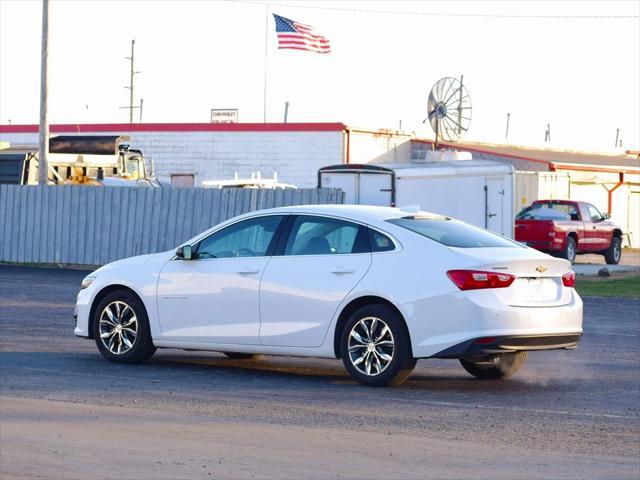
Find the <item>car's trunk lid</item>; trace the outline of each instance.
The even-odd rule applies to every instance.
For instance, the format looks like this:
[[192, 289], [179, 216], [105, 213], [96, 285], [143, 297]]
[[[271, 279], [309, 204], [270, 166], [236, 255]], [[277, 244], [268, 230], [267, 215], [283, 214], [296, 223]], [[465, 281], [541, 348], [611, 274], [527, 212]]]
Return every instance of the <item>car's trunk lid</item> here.
[[494, 293], [506, 304], [512, 306], [535, 307], [544, 307], [565, 305], [571, 302], [571, 291], [563, 285], [562, 276], [571, 270], [571, 264], [567, 260], [555, 258], [532, 249], [520, 248], [454, 248], [455, 251], [477, 262], [473, 269], [492, 272], [509, 274], [517, 277], [509, 287], [493, 289]]

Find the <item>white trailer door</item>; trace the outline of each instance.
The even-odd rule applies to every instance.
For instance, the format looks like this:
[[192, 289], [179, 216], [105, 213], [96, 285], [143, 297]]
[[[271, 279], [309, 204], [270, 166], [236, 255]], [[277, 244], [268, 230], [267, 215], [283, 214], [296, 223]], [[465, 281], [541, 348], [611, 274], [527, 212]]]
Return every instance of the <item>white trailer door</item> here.
[[320, 187], [327, 188], [339, 188], [343, 190], [345, 194], [344, 203], [347, 204], [357, 204], [358, 192], [358, 180], [359, 174], [350, 172], [346, 173], [320, 172]]
[[392, 173], [360, 173], [359, 196], [359, 204], [367, 205], [388, 206], [392, 205]]
[[[503, 177], [488, 177], [486, 180], [486, 228], [494, 232], [504, 235], [511, 236], [511, 231], [505, 227], [508, 223], [504, 216], [509, 213], [510, 209], [504, 207], [506, 188]], [[512, 221], [513, 219], [507, 220]]]

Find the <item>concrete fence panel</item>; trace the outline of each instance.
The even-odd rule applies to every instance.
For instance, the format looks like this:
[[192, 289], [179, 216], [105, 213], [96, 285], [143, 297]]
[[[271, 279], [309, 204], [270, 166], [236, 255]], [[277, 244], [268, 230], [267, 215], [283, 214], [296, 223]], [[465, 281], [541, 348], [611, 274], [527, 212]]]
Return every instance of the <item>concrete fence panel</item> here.
[[283, 206], [310, 204], [343, 204], [343, 192], [338, 189], [295, 189], [281, 190], [259, 189], [220, 189], [184, 188], [160, 189], [154, 188], [0, 185], [0, 261], [24, 263], [53, 263], [91, 265], [100, 265], [131, 256], [168, 250], [216, 224], [246, 212]]

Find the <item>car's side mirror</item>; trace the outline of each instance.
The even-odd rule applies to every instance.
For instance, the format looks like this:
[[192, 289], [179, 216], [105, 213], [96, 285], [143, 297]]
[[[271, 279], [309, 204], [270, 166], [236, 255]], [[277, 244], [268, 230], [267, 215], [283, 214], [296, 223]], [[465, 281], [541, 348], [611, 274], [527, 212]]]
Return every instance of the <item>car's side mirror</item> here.
[[604, 213], [603, 212], [602, 217], [603, 220], [607, 220], [611, 218], [611, 217], [610, 213]]
[[191, 245], [183, 245], [185, 246], [178, 247], [175, 253], [175, 254], [178, 259], [187, 260], [191, 260], [195, 257], [193, 257], [193, 253]]

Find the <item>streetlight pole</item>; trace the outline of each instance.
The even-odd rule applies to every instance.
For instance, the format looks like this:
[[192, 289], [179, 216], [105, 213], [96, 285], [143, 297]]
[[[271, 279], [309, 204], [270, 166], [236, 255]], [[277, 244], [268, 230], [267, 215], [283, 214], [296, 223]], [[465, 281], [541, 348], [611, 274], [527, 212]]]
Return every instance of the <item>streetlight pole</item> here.
[[41, 53], [41, 77], [40, 100], [39, 150], [39, 185], [48, 185], [48, 163], [47, 159], [49, 147], [48, 143], [49, 139], [48, 100], [48, 49], [49, 31], [48, 27], [49, 7], [49, 0], [42, 0], [42, 30]]

